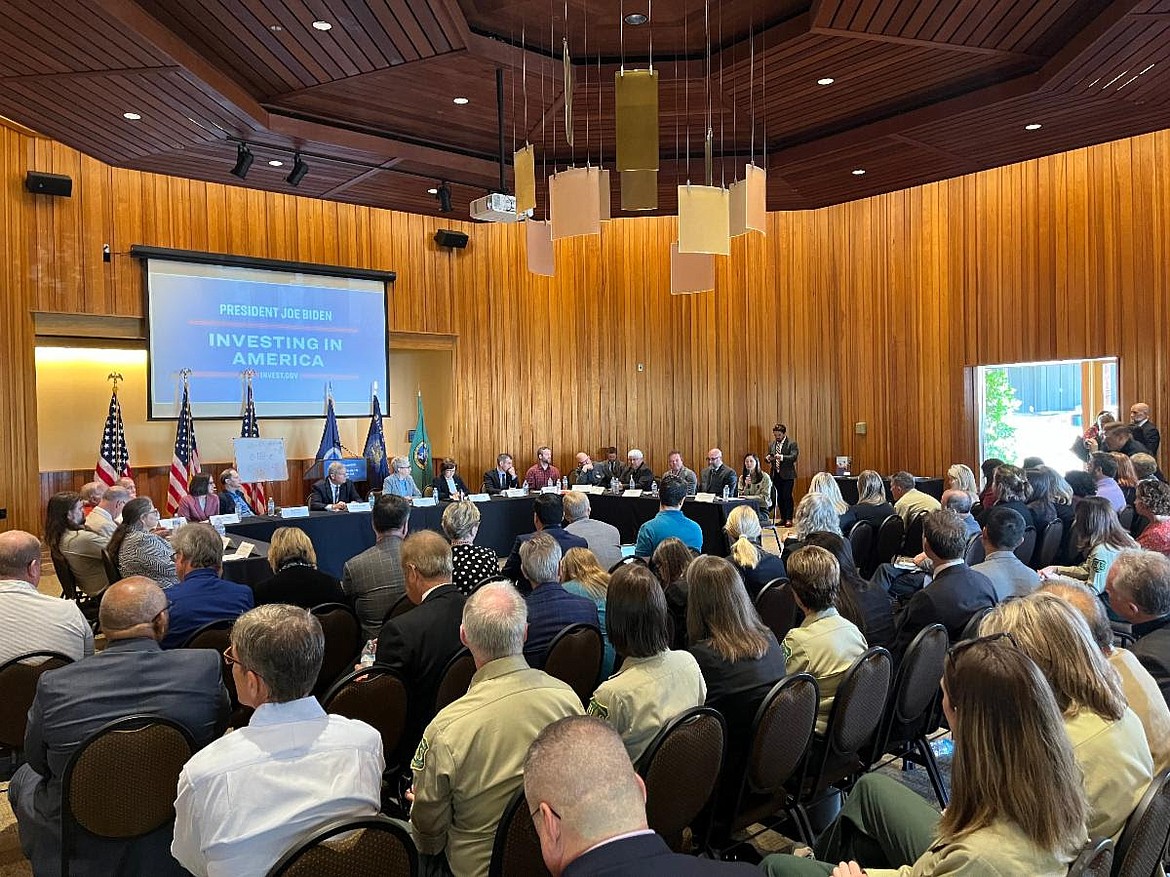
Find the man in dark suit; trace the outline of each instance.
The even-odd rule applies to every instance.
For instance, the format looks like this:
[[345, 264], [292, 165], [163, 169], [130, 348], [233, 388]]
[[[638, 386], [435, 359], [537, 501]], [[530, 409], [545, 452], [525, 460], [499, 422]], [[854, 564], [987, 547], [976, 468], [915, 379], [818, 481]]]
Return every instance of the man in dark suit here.
[[242, 485], [238, 471], [233, 468], [222, 471], [219, 477], [221, 490], [218, 495], [220, 514], [237, 514], [242, 518], [264, 513], [265, 509], [253, 509], [243, 492]]
[[354, 484], [349, 481], [345, 465], [339, 461], [334, 461], [328, 465], [327, 477], [314, 483], [310, 495], [310, 510], [317, 511], [326, 510], [345, 511], [349, 502], [361, 502], [361, 498]]
[[400, 550], [408, 528], [411, 505], [403, 496], [383, 493], [376, 501], [371, 511], [371, 524], [375, 533], [375, 545], [347, 561], [344, 566], [341, 585], [343, 591], [352, 603], [362, 627], [363, 640], [376, 638], [389, 613], [405, 590], [403, 571], [400, 560]]
[[[429, 718], [433, 716], [436, 695], [447, 663], [462, 648], [459, 633], [465, 599], [452, 583], [452, 550], [446, 540], [434, 531], [421, 530], [407, 537], [401, 544], [400, 560], [405, 582], [405, 592], [414, 608], [397, 617], [387, 619], [378, 636], [376, 661], [390, 667], [403, 679], [409, 691], [407, 724], [403, 742], [413, 752]], [[394, 753], [386, 753], [388, 763]]]
[[520, 486], [519, 478], [516, 472], [512, 456], [506, 453], [502, 453], [497, 456], [497, 464], [495, 468], [484, 473], [482, 486], [483, 491], [491, 495], [496, 495], [507, 489], [514, 489]]
[[1119, 553], [1110, 568], [1106, 583], [1109, 609], [1131, 624], [1136, 641], [1129, 649], [1158, 684], [1165, 700], [1170, 704], [1170, 559], [1158, 552], [1129, 549]]
[[923, 548], [933, 570], [931, 583], [912, 596], [897, 619], [897, 631], [891, 651], [895, 661], [899, 661], [917, 634], [923, 629], [935, 623], [943, 623], [952, 642], [958, 641], [972, 615], [997, 603], [995, 587], [987, 577], [967, 566], [963, 559], [968, 538], [963, 523], [955, 512], [949, 509], [939, 509], [927, 514], [923, 527]]
[[672, 852], [663, 839], [648, 827], [645, 805], [645, 784], [634, 770], [620, 736], [604, 720], [586, 716], [571, 716], [549, 724], [528, 748], [523, 768], [525, 798], [540, 840], [542, 857], [553, 877], [583, 877], [588, 874], [609, 877], [690, 877], [694, 875], [760, 875], [760, 871], [748, 863], [725, 862]]
[[773, 439], [769, 446], [769, 451], [766, 457], [767, 462], [771, 463], [773, 486], [776, 497], [778, 511], [785, 525], [790, 525], [794, 511], [793, 492], [796, 476], [796, 461], [800, 452], [797, 443], [787, 436], [786, 425], [778, 422], [773, 428]]
[[[33, 865], [33, 874], [50, 874], [60, 870], [60, 803], [62, 777], [70, 757], [85, 739], [108, 723], [130, 715], [148, 713], [177, 721], [189, 731], [200, 748], [221, 734], [228, 717], [228, 697], [222, 681], [220, 655], [213, 650], [162, 651], [158, 645], [168, 626], [168, 599], [156, 583], [142, 576], [119, 580], [105, 592], [100, 609], [101, 628], [109, 643], [103, 652], [42, 675], [30, 713], [25, 742], [26, 763], [14, 775], [8, 793], [17, 821], [23, 850]], [[171, 825], [140, 838], [123, 842], [103, 841], [80, 832], [75, 839], [70, 871], [74, 875], [175, 875], [187, 874], [170, 855]], [[107, 789], [111, 796], [133, 796], [132, 789]]]
[[559, 544], [562, 554], [574, 547], [588, 548], [588, 542], [583, 538], [566, 531], [562, 525], [564, 514], [562, 495], [557, 494], [539, 494], [534, 501], [534, 522], [535, 532], [516, 537], [510, 554], [501, 572], [507, 578], [517, 583], [518, 588], [523, 592], [531, 585], [525, 577], [521, 567], [520, 551], [524, 543], [540, 533], [547, 533]]
[[581, 623], [600, 628], [597, 606], [592, 600], [569, 593], [560, 585], [558, 573], [562, 554], [560, 547], [549, 533], [541, 533], [526, 541], [520, 551], [523, 573], [532, 584], [532, 591], [524, 597], [528, 608], [528, 633], [524, 648], [524, 656], [530, 666], [537, 669], [543, 669], [550, 644], [557, 634], [570, 625]]
[[1158, 429], [1149, 419], [1150, 408], [1147, 403], [1139, 402], [1130, 407], [1130, 422], [1133, 432], [1133, 438], [1139, 443], [1144, 445], [1150, 455], [1156, 458], [1160, 444], [1160, 433]]
[[707, 468], [703, 470], [701, 477], [699, 491], [722, 497], [725, 487], [729, 496], [735, 497], [738, 478], [734, 470], [724, 464], [722, 452], [719, 448], [712, 448], [707, 455]]

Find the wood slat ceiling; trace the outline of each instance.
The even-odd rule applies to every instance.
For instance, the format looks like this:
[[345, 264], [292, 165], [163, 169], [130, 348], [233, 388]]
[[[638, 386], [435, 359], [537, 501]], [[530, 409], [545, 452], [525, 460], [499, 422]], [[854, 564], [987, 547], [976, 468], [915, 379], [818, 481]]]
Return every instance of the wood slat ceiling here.
[[[656, 4], [650, 26], [619, 28], [620, 12], [647, 11], [645, 0], [569, 0], [567, 29], [563, 5], [540, 0], [18, 0], [0, 0], [0, 114], [114, 165], [230, 183], [237, 141], [251, 143], [257, 160], [243, 185], [282, 193], [294, 151], [303, 153], [311, 171], [296, 191], [315, 197], [428, 213], [440, 206], [425, 190], [448, 179], [461, 219], [470, 200], [498, 187], [496, 69], [505, 71], [505, 153], [529, 139], [536, 146], [538, 171], [614, 157], [613, 77], [623, 57], [630, 68], [647, 63], [651, 39], [660, 81], [661, 168], [658, 212], [673, 212], [679, 181], [700, 180], [709, 88], [718, 180], [734, 179], [751, 156], [768, 167], [770, 210], [818, 207], [1170, 126], [1170, 0], [783, 0], [771, 4], [734, 0], [712, 5], [709, 64], [701, 0]], [[567, 33], [573, 61], [573, 148], [565, 140], [561, 36]], [[614, 208], [621, 203], [614, 173]]]

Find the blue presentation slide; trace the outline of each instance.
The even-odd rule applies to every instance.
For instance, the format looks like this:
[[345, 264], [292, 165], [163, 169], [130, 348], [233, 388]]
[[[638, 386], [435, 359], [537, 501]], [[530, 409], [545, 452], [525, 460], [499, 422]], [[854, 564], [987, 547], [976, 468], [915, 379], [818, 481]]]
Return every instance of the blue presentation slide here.
[[286, 273], [278, 271], [153, 260], [148, 263], [149, 339], [151, 418], [177, 417], [181, 396], [181, 370], [190, 369], [189, 381], [193, 414], [197, 417], [238, 417], [242, 412], [245, 370], [254, 371], [253, 391], [258, 417], [323, 416], [327, 390], [331, 387], [337, 416], [368, 416], [375, 383], [383, 411], [387, 410], [387, 345], [385, 284], [373, 280]]

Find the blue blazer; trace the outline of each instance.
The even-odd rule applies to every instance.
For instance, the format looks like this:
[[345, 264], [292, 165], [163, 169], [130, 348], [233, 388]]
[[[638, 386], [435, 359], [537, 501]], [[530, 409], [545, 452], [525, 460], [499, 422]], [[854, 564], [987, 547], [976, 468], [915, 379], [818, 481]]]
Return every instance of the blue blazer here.
[[524, 648], [524, 655], [530, 666], [539, 669], [543, 668], [549, 646], [557, 634], [570, 625], [581, 623], [588, 624], [600, 630], [600, 624], [596, 605], [592, 600], [569, 593], [557, 582], [540, 583], [525, 597], [528, 607], [528, 633]]
[[164, 649], [180, 648], [189, 636], [203, 626], [212, 622], [227, 619], [233, 620], [254, 606], [253, 590], [247, 586], [220, 579], [212, 568], [203, 568], [192, 571], [177, 585], [166, 591], [171, 602], [169, 611], [170, 627], [161, 644]]
[[510, 554], [501, 572], [504, 576], [516, 583], [522, 592], [529, 590], [531, 585], [522, 573], [520, 559], [520, 548], [524, 543], [542, 532], [551, 536], [557, 541], [562, 550], [562, 554], [575, 547], [588, 548], [588, 542], [583, 538], [567, 531], [563, 526], [547, 527], [544, 530], [526, 534], [516, 537]]

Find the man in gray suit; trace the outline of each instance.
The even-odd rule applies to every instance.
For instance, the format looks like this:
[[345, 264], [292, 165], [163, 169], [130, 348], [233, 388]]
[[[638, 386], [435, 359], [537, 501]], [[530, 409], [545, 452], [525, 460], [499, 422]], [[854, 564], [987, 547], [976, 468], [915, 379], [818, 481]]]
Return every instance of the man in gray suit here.
[[371, 520], [376, 536], [375, 545], [346, 562], [343, 570], [342, 589], [352, 603], [362, 627], [362, 636], [366, 640], [376, 639], [394, 603], [405, 594], [405, 582], [400, 560], [400, 549], [408, 527], [410, 504], [404, 497], [392, 494], [381, 494], [372, 509]]
[[985, 553], [985, 560], [971, 568], [990, 579], [1000, 602], [1009, 598], [1026, 596], [1039, 588], [1041, 583], [1039, 573], [1026, 565], [1017, 558], [1013, 551], [1024, 541], [1025, 523], [1023, 516], [1014, 509], [1005, 507], [992, 507], [985, 518], [982, 537]]
[[[104, 651], [41, 676], [29, 718], [24, 746], [27, 763], [16, 772], [9, 787], [9, 799], [18, 823], [22, 849], [32, 863], [34, 875], [57, 873], [60, 868], [60, 802], [62, 777], [70, 757], [86, 738], [112, 721], [134, 714], [150, 714], [172, 719], [187, 728], [200, 748], [221, 734], [228, 717], [228, 697], [221, 678], [221, 657], [213, 650], [162, 651], [158, 644], [167, 629], [167, 598], [157, 584], [142, 576], [119, 580], [106, 591], [100, 609], [100, 623], [109, 644]], [[116, 842], [80, 835], [75, 839], [70, 872], [77, 877], [104, 875], [180, 875], [186, 873], [170, 855], [171, 826], [132, 841]], [[134, 789], [109, 789], [110, 796], [133, 796]]]
[[564, 530], [586, 540], [588, 546], [595, 554], [602, 568], [608, 570], [622, 559], [620, 533], [616, 527], [605, 522], [590, 519], [591, 506], [588, 497], [581, 492], [571, 491], [564, 494], [564, 512], [567, 523]]

